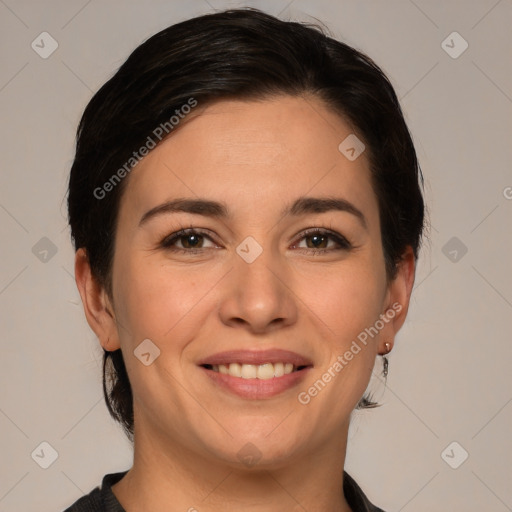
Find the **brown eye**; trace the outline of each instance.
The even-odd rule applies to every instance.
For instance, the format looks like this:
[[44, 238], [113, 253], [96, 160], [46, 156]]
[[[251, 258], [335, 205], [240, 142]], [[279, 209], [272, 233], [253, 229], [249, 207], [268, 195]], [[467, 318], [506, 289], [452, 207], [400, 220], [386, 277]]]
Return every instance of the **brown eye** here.
[[177, 238], [179, 239], [184, 247], [185, 248], [196, 248], [200, 245], [203, 240], [203, 236], [198, 234], [186, 234], [188, 235], [183, 235]]
[[185, 229], [171, 234], [162, 241], [160, 245], [164, 248], [173, 251], [194, 253], [209, 248], [203, 246], [206, 240], [212, 240], [206, 233], [192, 229]]
[[324, 235], [314, 234], [313, 235], [309, 235], [304, 239], [312, 241], [311, 242], [311, 244], [307, 244], [309, 248], [320, 249], [327, 248], [325, 244], [328, 244], [329, 240], [330, 237]]
[[[339, 250], [348, 250], [352, 248], [351, 245], [345, 237], [337, 233], [320, 229], [317, 228], [303, 233], [300, 241], [305, 240], [306, 242], [306, 248], [302, 247], [297, 247], [307, 252], [315, 252], [324, 253]], [[330, 242], [334, 242], [334, 246], [329, 247]]]

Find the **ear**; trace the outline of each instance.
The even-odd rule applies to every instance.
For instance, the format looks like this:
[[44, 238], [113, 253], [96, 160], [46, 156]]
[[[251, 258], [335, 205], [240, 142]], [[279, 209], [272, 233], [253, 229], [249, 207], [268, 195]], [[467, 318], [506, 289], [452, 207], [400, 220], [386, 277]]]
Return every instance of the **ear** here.
[[92, 274], [87, 254], [85, 249], [81, 248], [77, 250], [75, 257], [75, 279], [82, 301], [86, 318], [89, 325], [97, 336], [103, 348], [108, 351], [113, 351], [120, 348], [119, 337], [113, 308], [111, 302], [105, 289]]
[[378, 350], [381, 355], [387, 354], [393, 347], [395, 336], [404, 323], [409, 307], [410, 298], [415, 278], [415, 269], [416, 263], [412, 247], [408, 246], [401, 259], [398, 265], [396, 276], [388, 285], [383, 314], [385, 326], [380, 333]]

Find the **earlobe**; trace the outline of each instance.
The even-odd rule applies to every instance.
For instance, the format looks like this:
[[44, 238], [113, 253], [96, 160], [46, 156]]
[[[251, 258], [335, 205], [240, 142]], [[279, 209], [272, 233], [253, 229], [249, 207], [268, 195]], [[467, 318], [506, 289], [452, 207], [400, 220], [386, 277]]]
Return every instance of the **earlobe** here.
[[105, 289], [92, 274], [87, 254], [85, 249], [81, 248], [77, 250], [75, 257], [75, 279], [82, 301], [86, 318], [89, 325], [97, 336], [103, 348], [108, 351], [113, 351], [120, 348], [119, 338], [114, 311], [112, 307], [111, 302]]
[[379, 348], [379, 354], [386, 354], [390, 352], [393, 346], [395, 337], [397, 333], [403, 325], [408, 312], [409, 304], [415, 277], [415, 268], [416, 262], [412, 248], [408, 246], [402, 257], [401, 261], [398, 264], [397, 272], [395, 278], [389, 283], [387, 296], [385, 314], [389, 320], [381, 333]]

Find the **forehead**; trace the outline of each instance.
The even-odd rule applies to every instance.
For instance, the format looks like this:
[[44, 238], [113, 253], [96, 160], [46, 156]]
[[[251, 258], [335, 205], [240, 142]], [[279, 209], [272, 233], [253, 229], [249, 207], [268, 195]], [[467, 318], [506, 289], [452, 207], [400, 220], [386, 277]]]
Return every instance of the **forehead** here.
[[337, 192], [356, 202], [377, 204], [371, 184], [367, 158], [364, 153], [352, 162], [339, 149], [340, 143], [353, 133], [351, 127], [339, 116], [315, 98], [281, 96], [261, 101], [221, 101], [201, 109], [200, 103], [196, 111], [184, 120], [183, 125], [145, 157], [132, 171], [124, 194], [123, 203], [146, 208], [174, 197], [211, 197], [252, 211], [259, 206], [268, 208], [271, 201], [282, 203], [299, 196], [309, 195], [332, 195]]

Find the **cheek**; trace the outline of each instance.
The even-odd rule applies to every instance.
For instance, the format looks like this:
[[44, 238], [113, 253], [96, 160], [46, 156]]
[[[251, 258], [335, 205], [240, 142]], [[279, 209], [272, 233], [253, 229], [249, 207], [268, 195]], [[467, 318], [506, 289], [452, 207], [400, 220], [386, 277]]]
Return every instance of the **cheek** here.
[[314, 407], [325, 408], [331, 412], [334, 421], [333, 425], [353, 409], [366, 389], [375, 363], [378, 335], [368, 335], [369, 330], [376, 322], [381, 314], [386, 286], [385, 275], [379, 265], [371, 265], [371, 258], [362, 259], [346, 265], [337, 272], [328, 270], [321, 274], [310, 275], [307, 281], [302, 276], [299, 282], [303, 283], [300, 295], [309, 310], [313, 311], [312, 318], [317, 318], [318, 331], [321, 335], [321, 342], [325, 350], [325, 357], [321, 366], [303, 390], [302, 403], [315, 403]]
[[[187, 339], [192, 337], [201, 324], [198, 320], [201, 310], [207, 302], [207, 293], [220, 278], [221, 274], [210, 268], [208, 272], [202, 271], [198, 268], [170, 268], [163, 263], [152, 262], [149, 258], [140, 257], [127, 261], [120, 261], [118, 268], [118, 282], [116, 288], [116, 313], [126, 332], [124, 338], [125, 344], [136, 345], [146, 338], [150, 339], [161, 348], [166, 347], [176, 351]], [[168, 346], [169, 338], [173, 340], [172, 348]]]
[[[116, 314], [118, 320], [121, 346], [134, 397], [141, 407], [157, 407], [159, 400], [164, 396], [171, 400], [179, 411], [183, 407], [172, 376], [181, 373], [181, 362], [187, 345], [198, 336], [209, 305], [205, 297], [216, 281], [214, 273], [205, 273], [199, 276], [197, 271], [171, 269], [161, 264], [150, 263], [150, 258], [135, 259], [131, 261], [119, 262], [118, 273], [119, 279], [115, 288]], [[145, 367], [134, 354], [142, 342], [148, 339], [159, 349], [158, 360]]]
[[337, 267], [325, 267], [321, 270], [300, 272], [297, 276], [296, 286], [298, 298], [315, 314], [311, 318], [316, 317], [329, 339], [337, 342], [337, 348], [341, 349], [352, 340], [363, 330], [373, 324], [381, 313], [382, 303], [385, 291], [385, 277], [378, 266], [367, 264], [362, 260], [355, 259]]

